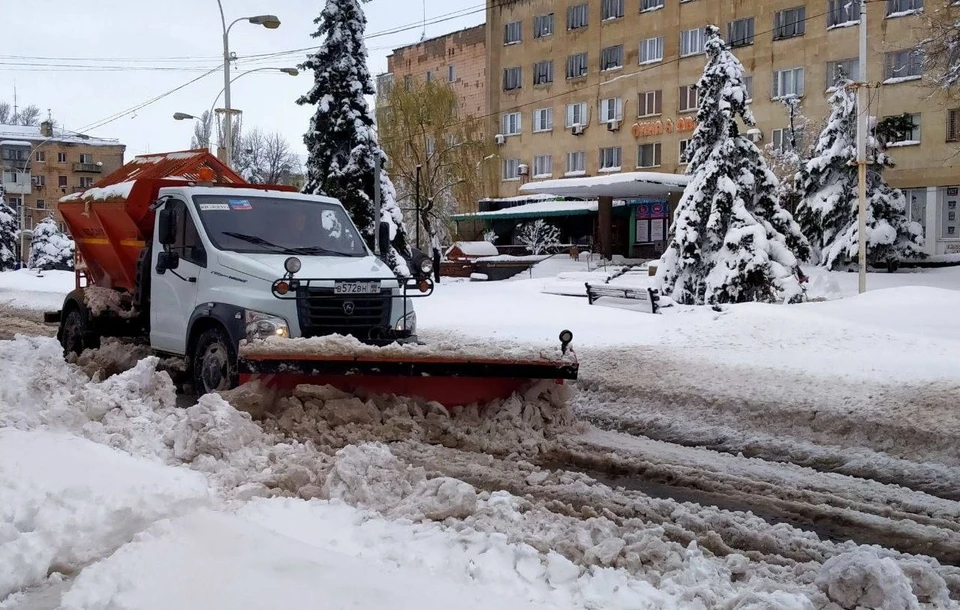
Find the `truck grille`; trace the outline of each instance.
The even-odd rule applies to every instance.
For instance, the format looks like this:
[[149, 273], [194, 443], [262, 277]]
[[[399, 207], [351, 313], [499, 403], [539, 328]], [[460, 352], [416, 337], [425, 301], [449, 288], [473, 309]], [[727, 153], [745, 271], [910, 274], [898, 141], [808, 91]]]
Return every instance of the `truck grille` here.
[[311, 288], [299, 290], [298, 298], [298, 312], [301, 331], [304, 338], [334, 334], [351, 335], [362, 341], [377, 341], [384, 336], [384, 329], [389, 328], [390, 291], [386, 290], [377, 295], [334, 296], [332, 289], [322, 289]]

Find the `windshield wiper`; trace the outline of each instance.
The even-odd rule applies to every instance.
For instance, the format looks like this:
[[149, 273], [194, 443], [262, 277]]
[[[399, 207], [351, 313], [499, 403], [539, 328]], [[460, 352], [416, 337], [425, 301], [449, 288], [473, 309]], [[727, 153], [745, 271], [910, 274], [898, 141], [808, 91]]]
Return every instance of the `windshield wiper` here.
[[343, 252], [329, 249], [319, 246], [307, 246], [303, 247], [290, 248], [291, 252], [307, 255], [326, 254], [345, 257], [353, 257], [358, 255]]
[[291, 253], [293, 250], [277, 244], [273, 243], [258, 236], [228, 231], [224, 232], [222, 230], [221, 234], [230, 237], [251, 243], [273, 248], [284, 253]]

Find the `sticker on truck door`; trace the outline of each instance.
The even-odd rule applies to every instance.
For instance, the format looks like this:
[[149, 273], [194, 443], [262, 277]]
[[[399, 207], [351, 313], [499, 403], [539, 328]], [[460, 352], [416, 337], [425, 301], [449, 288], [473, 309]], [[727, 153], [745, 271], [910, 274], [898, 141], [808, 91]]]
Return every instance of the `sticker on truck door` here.
[[229, 204], [225, 203], [200, 203], [198, 208], [202, 211], [219, 211], [230, 210]]
[[235, 210], [251, 210], [252, 206], [248, 200], [229, 199], [228, 201], [230, 209]]

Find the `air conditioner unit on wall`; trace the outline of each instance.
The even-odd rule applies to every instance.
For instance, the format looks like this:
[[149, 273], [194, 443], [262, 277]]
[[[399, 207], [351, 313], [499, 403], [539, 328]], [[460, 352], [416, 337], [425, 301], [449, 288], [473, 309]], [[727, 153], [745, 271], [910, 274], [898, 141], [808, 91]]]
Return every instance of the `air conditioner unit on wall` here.
[[495, 137], [495, 141], [497, 145], [501, 145], [502, 146], [505, 142], [505, 136], [502, 134], [496, 134]]
[[581, 124], [577, 123], [577, 124], [572, 125], [571, 130], [574, 135], [581, 135], [583, 134], [585, 130], [585, 126]]
[[619, 130], [621, 126], [621, 120], [612, 120], [607, 122], [607, 127], [608, 131], [614, 132]]
[[524, 175], [524, 176], [529, 174], [529, 166], [525, 164], [520, 164], [518, 167], [518, 171], [519, 175]]
[[759, 129], [753, 128], [749, 130], [748, 129], [747, 134], [751, 141], [756, 143], [763, 139], [763, 132]]

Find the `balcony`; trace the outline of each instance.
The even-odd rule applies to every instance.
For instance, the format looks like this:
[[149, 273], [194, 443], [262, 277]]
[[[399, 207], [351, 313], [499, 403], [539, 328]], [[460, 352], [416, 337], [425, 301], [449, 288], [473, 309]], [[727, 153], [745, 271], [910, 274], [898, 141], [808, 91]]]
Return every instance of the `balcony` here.
[[88, 163], [78, 162], [73, 164], [73, 172], [80, 173], [102, 173], [102, 163]]

